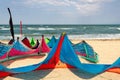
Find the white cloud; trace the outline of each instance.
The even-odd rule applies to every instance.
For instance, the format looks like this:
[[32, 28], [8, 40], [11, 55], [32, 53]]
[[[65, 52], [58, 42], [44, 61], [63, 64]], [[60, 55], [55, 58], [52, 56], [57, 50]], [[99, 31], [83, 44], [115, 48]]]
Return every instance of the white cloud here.
[[29, 5], [38, 4], [47, 4], [55, 6], [69, 6], [68, 2], [67, 4], [65, 0], [64, 1], [58, 0], [26, 0], [26, 2], [25, 3]]
[[80, 1], [88, 3], [99, 3], [106, 2], [110, 2], [114, 0], [78, 0]]
[[114, 0], [24, 0], [25, 4], [30, 5], [32, 5], [37, 6], [35, 5], [40, 6], [42, 5], [40, 4], [45, 5], [53, 6], [62, 7], [60, 6], [65, 7], [66, 7], [70, 9], [72, 8], [70, 7], [74, 7], [71, 9], [74, 9], [78, 12], [82, 14], [88, 15], [93, 14], [98, 11], [101, 10], [101, 6], [102, 8], [101, 4], [104, 3], [110, 2]]
[[91, 4], [93, 5], [87, 4], [83, 4], [85, 5], [76, 5], [76, 7], [79, 13], [81, 13], [87, 15], [93, 14], [98, 11], [100, 10], [100, 6], [96, 4]]

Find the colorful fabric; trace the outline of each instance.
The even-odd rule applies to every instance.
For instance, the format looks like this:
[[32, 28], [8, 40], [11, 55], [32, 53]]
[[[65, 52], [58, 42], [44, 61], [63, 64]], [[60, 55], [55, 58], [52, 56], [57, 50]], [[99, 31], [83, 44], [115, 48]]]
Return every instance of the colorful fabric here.
[[37, 49], [38, 48], [40, 44], [38, 40], [37, 39], [36, 44], [31, 48], [33, 49]]
[[41, 53], [46, 53], [50, 52], [50, 48], [48, 46], [45, 41], [44, 36], [42, 36], [41, 44], [40, 47], [41, 47], [40, 50]]
[[33, 37], [30, 41], [30, 43], [32, 47], [35, 46], [36, 43]]
[[3, 77], [17, 73], [21, 73], [33, 71], [37, 70], [46, 69], [55, 68], [57, 66], [61, 65], [62, 63], [68, 66], [69, 67], [74, 67], [85, 72], [87, 72], [93, 74], [99, 74], [103, 72], [112, 68], [118, 68], [116, 69], [120, 68], [120, 58], [119, 58], [112, 64], [93, 64], [81, 63], [81, 62], [78, 57], [74, 51], [74, 49], [72, 47], [71, 43], [70, 43], [68, 38], [67, 35], [61, 35], [59, 39], [48, 55], [46, 59], [44, 61], [37, 64], [27, 66], [15, 68], [10, 69], [5, 67], [5, 66], [0, 65], [0, 75], [1, 73], [0, 77]]
[[38, 53], [40, 51], [40, 47], [39, 47], [36, 49], [30, 49], [26, 47], [24, 46], [26, 45], [24, 45], [17, 40], [10, 49], [9, 52], [7, 49], [7, 53], [3, 54], [5, 55], [0, 56], [0, 59], [4, 59], [8, 57], [17, 56], [31, 54]]
[[8, 43], [8, 45], [12, 45], [14, 42], [14, 40], [12, 38]]
[[13, 48], [17, 50], [23, 51], [27, 51], [30, 50], [21, 43], [19, 43], [21, 42], [17, 40], [17, 42], [16, 40], [12, 47]]
[[11, 47], [12, 46], [1, 44], [0, 45], [0, 56], [2, 56], [8, 52]]
[[48, 45], [51, 49], [56, 43], [57, 39], [56, 40], [55, 36], [52, 36], [52, 37], [49, 42]]
[[87, 43], [84, 41], [81, 42], [77, 44], [74, 44], [73, 47], [74, 51], [79, 55], [83, 57], [81, 58], [84, 58], [89, 61], [97, 63], [95, 62], [98, 62], [98, 54], [95, 52], [94, 51], [92, 47]]
[[27, 47], [32, 48], [31, 44], [30, 43], [28, 38], [26, 37], [22, 40], [22, 44], [23, 42], [25, 46], [26, 44]]
[[49, 38], [45, 38], [46, 45], [47, 44], [48, 44], [50, 40]]

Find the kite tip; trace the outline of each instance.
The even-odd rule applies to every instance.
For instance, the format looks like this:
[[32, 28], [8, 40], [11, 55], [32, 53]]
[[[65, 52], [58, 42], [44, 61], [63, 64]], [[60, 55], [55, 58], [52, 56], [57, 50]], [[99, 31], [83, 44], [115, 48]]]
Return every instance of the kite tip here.
[[62, 36], [66, 35], [66, 32], [62, 32]]

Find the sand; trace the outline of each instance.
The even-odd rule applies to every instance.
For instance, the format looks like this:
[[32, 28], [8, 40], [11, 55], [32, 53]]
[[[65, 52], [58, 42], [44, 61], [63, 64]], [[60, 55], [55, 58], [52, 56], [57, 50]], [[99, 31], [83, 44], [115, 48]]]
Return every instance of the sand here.
[[[80, 71], [76, 69], [59, 68], [55, 69], [53, 69], [43, 70], [31, 72], [19, 74], [11, 76], [5, 77], [6, 78], [1, 78], [1, 80], [119, 80], [120, 76], [120, 74], [108, 72], [105, 72], [101, 74], [97, 75], [93, 75]], [[94, 39], [90, 40], [84, 40], [92, 46], [96, 53], [97, 52], [99, 56], [99, 62], [96, 64], [111, 64], [117, 59], [120, 57], [120, 39], [104, 39], [100, 40], [102, 39], [96, 40], [97, 39], [93, 40]], [[14, 61], [10, 61], [5, 64], [5, 63], [3, 64], [10, 68], [26, 65], [28, 65], [38, 63], [45, 59], [45, 57], [28, 57], [30, 58], [19, 59]], [[80, 58], [81, 62], [85, 63], [89, 63], [89, 62], [85, 60]], [[73, 43], [77, 43], [81, 41], [82, 40], [72, 40]]]

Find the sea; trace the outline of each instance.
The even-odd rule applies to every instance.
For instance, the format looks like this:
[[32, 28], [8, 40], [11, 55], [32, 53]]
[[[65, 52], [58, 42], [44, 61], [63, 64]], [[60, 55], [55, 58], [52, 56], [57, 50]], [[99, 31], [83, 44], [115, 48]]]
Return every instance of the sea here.
[[[25, 25], [22, 25], [22, 36], [20, 30], [20, 25], [14, 25], [14, 30], [15, 38], [20, 37], [25, 37], [39, 39], [41, 38], [41, 35], [43, 35], [47, 38], [51, 38], [53, 35], [57, 38], [59, 38], [62, 32], [66, 32], [66, 33], [70, 39], [120, 39], [120, 24], [107, 24], [103, 25], [99, 24], [88, 25], [88, 24], [83, 25], [79, 24], [68, 24], [62, 25], [64, 24], [57, 25], [59, 24], [55, 25], [53, 24], [49, 25], [33, 24], [29, 24]], [[10, 31], [10, 26], [8, 25], [0, 25], [0, 40], [8, 40], [12, 39]]]

